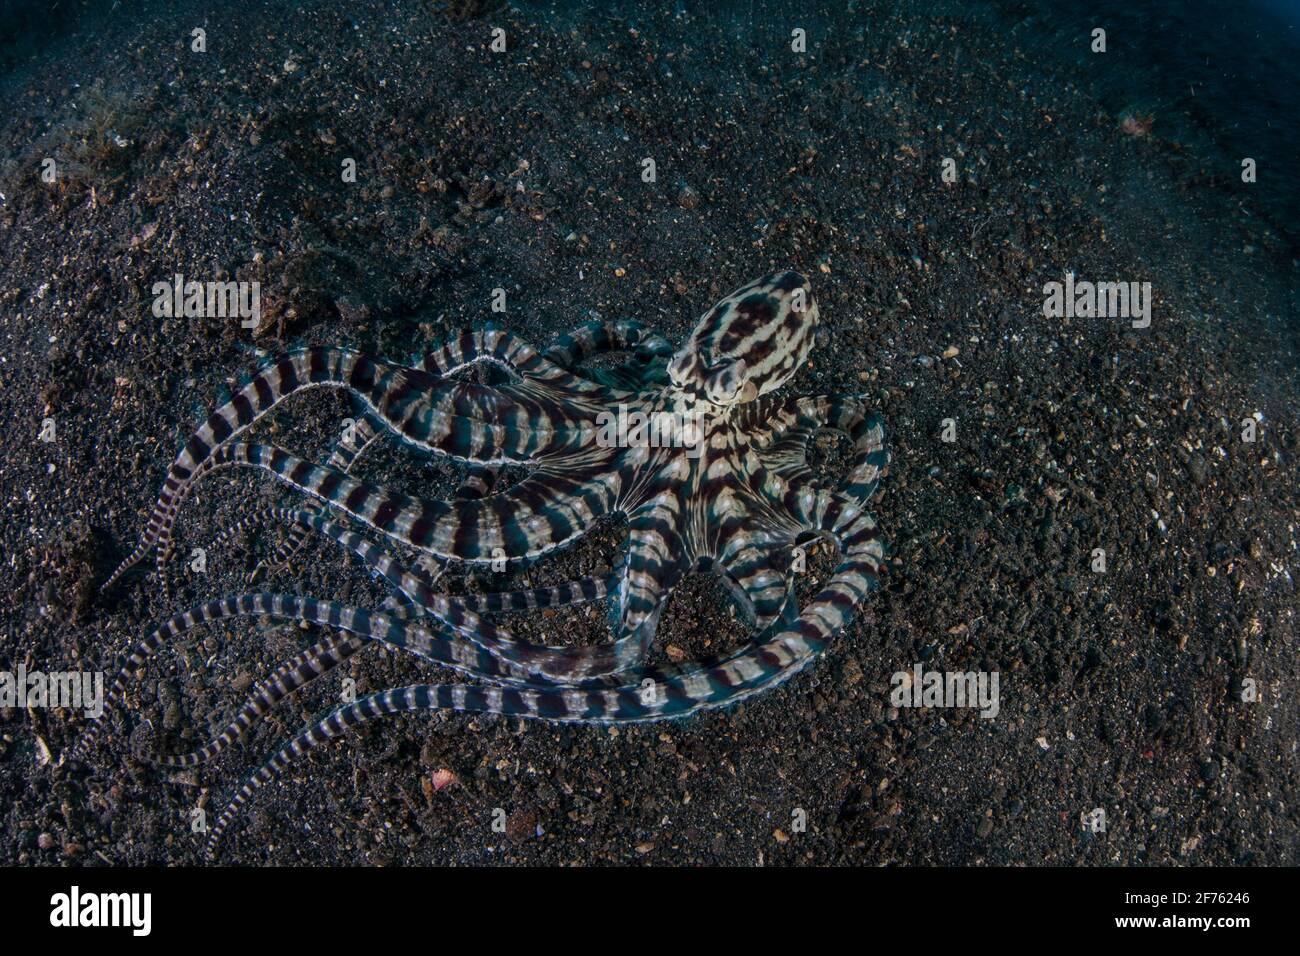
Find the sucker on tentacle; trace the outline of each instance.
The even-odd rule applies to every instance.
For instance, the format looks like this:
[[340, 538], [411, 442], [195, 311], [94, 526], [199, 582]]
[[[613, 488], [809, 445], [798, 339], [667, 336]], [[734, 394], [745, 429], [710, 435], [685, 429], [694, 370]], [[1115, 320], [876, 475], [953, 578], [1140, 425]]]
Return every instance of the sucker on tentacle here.
[[[298, 595], [257, 592], [207, 601], [169, 619], [129, 653], [111, 686], [102, 715], [67, 752], [71, 760], [85, 756], [121, 705], [129, 682], [165, 643], [206, 622], [253, 615], [316, 623], [330, 632], [259, 682], [221, 733], [190, 753], [148, 758], [165, 767], [194, 767], [225, 751], [282, 699], [377, 641], [460, 675], [467, 683], [427, 684], [380, 692], [336, 709], [279, 749], [236, 791], [208, 837], [209, 857], [242, 805], [297, 758], [361, 722], [403, 711], [450, 709], [577, 723], [654, 721], [726, 706], [787, 680], [817, 656], [880, 580], [886, 551], [866, 506], [888, 468], [882, 421], [854, 396], [782, 398], [774, 394], [805, 362], [817, 337], [818, 309], [805, 278], [787, 271], [743, 286], [708, 310], [679, 349], [633, 322], [589, 322], [539, 352], [505, 331], [465, 333], [407, 367], [338, 348], [306, 348], [287, 353], [258, 373], [193, 434], [172, 465], [139, 545], [105, 582], [110, 585], [155, 547], [161, 573], [179, 508], [196, 483], [227, 467], [256, 467], [317, 502], [314, 506], [265, 509], [235, 527], [268, 518], [288, 525], [289, 536], [276, 555], [294, 554], [313, 533], [352, 553], [391, 594], [379, 611]], [[660, 617], [678, 581], [696, 567], [719, 572], [752, 629], [747, 643], [718, 659], [653, 668], [648, 661]], [[615, 514], [627, 518], [627, 547], [611, 574], [546, 587], [456, 596], [437, 591], [442, 571], [456, 565], [536, 561], [583, 536], [601, 519]], [[239, 435], [296, 392], [318, 387], [344, 388], [363, 406], [352, 445], [337, 444], [324, 465]], [[410, 447], [468, 462], [470, 477], [449, 500], [403, 495], [348, 474], [356, 459], [385, 431]], [[592, 647], [550, 647], [515, 639], [493, 614], [608, 598], [613, 640]], [[812, 600], [799, 607], [789, 555], [810, 537], [827, 537], [839, 547], [840, 562]], [[827, 430], [845, 434], [854, 447], [848, 473], [838, 481], [814, 474], [806, 459], [811, 438]], [[630, 411], [667, 429], [610, 441], [608, 418]], [[420, 555], [415, 566], [331, 515], [341, 516]], [[631, 352], [621, 366], [587, 373], [582, 363], [607, 350]], [[491, 487], [500, 465], [530, 465], [530, 473], [506, 489]], [[451, 377], [472, 364], [499, 369], [478, 384]]]

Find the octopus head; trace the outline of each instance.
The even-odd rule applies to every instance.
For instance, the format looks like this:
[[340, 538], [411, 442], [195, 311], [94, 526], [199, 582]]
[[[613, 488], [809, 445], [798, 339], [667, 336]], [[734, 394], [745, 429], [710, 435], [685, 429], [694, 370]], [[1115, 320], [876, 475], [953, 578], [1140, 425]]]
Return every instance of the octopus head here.
[[794, 271], [773, 274], [737, 289], [706, 312], [690, 336], [669, 362], [668, 373], [674, 387], [712, 405], [728, 408], [745, 403], [779, 387], [796, 373], [812, 349], [819, 314], [807, 279]]

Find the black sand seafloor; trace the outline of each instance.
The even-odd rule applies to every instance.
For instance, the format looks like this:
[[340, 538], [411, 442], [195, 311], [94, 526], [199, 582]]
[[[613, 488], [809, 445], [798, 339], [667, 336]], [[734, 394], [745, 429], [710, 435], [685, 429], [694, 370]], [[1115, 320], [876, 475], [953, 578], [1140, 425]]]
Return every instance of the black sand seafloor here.
[[[639, 318], [677, 343], [721, 294], [779, 267], [810, 276], [827, 334], [790, 393], [862, 393], [885, 414], [894, 464], [872, 505], [893, 548], [887, 582], [817, 663], [775, 691], [686, 721], [608, 729], [446, 713], [385, 719], [320, 750], [257, 796], [226, 837], [219, 861], [238, 864], [1292, 864], [1300, 853], [1297, 764], [1298, 383], [1295, 12], [1289, 5], [1146, 5], [859, 3], [597, 5], [591, 9], [479, 2], [117, 3], [63, 1], [7, 8], [0, 49], [0, 668], [106, 670], [156, 622], [191, 602], [241, 590], [277, 535], [251, 532], [210, 551], [206, 573], [191, 572], [187, 556], [245, 513], [294, 496], [251, 471], [212, 477], [181, 511], [170, 598], [144, 569], [104, 594], [97, 586], [134, 544], [178, 445], [229, 388], [286, 345], [341, 344], [403, 359], [452, 332], [494, 321], [540, 347], [591, 316]], [[156, 748], [188, 750], [222, 727], [251, 685], [314, 639], [300, 627], [239, 620], [197, 630], [158, 657], [129, 691], [129, 708], [85, 764], [57, 763], [85, 722], [74, 710], [0, 709], [0, 863], [82, 865], [200, 862], [192, 810], [216, 814], [243, 777], [280, 743], [338, 702], [345, 678], [361, 692], [438, 678], [431, 670], [375, 646], [281, 706], [240, 745], [194, 772], [159, 771], [131, 754], [150, 725]], [[711, 655], [745, 638], [723, 588], [701, 574], [673, 595], [661, 622], [654, 659]], [[262, 322], [155, 317], [151, 286], [174, 276], [260, 282]], [[1043, 316], [1044, 286], [1069, 272], [1081, 279], [1152, 283], [1151, 322]], [[1000, 712], [892, 706], [891, 676], [923, 668], [999, 673]], [[338, 393], [317, 392], [288, 401], [252, 433], [321, 460], [351, 407]], [[384, 592], [334, 548], [315, 543], [269, 587], [376, 605]], [[564, 581], [607, 568], [623, 536], [613, 521], [567, 552], [514, 576], [478, 575], [478, 589]], [[363, 476], [412, 491], [447, 493], [457, 472], [386, 442], [358, 466]], [[583, 606], [508, 618], [519, 634], [559, 644], [606, 639], [604, 610]], [[825, 551], [809, 562], [808, 590], [834, 561]], [[826, 439], [819, 467], [833, 471], [844, 450]], [[1108, 28], [1106, 53], [1089, 50], [1091, 28]], [[507, 290], [507, 312], [490, 313], [495, 288]], [[357, 182], [341, 181], [342, 159], [356, 159]], [[1080, 824], [1100, 807], [1105, 830]]]

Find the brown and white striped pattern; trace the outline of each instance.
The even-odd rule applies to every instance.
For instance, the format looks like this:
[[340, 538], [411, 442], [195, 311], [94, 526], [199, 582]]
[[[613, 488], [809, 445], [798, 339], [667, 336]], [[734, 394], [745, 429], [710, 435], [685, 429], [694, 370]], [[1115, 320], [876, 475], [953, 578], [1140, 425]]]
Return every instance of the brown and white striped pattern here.
[[[235, 794], [210, 834], [209, 852], [251, 795], [311, 749], [366, 720], [401, 711], [451, 709], [586, 723], [661, 720], [728, 705], [787, 680], [821, 652], [884, 572], [885, 549], [866, 506], [888, 466], [881, 420], [852, 395], [783, 399], [769, 394], [793, 377], [813, 346], [819, 312], [806, 279], [788, 271], [743, 286], [709, 310], [676, 353], [663, 339], [629, 322], [589, 323], [540, 353], [505, 332], [468, 333], [427, 354], [413, 369], [339, 349], [306, 349], [287, 354], [259, 373], [194, 434], [174, 463], [140, 547], [110, 580], [155, 545], [166, 552], [177, 510], [194, 483], [223, 467], [257, 467], [374, 533], [415, 549], [422, 559], [410, 566], [377, 542], [316, 510], [272, 509], [268, 516], [296, 527], [295, 548], [309, 529], [344, 548], [393, 591], [385, 609], [373, 611], [308, 597], [263, 593], [227, 597], [189, 609], [158, 628], [129, 654], [110, 691], [104, 718], [85, 733], [69, 755], [82, 756], [122, 701], [127, 683], [153, 653], [185, 630], [219, 618], [256, 615], [317, 623], [332, 633], [278, 668], [252, 692], [224, 732], [194, 752], [159, 759], [168, 766], [193, 766], [225, 750], [282, 698], [376, 640], [468, 678], [470, 683], [426, 684], [382, 692], [337, 709], [278, 750]], [[627, 516], [627, 550], [611, 576], [490, 595], [451, 596], [434, 589], [446, 562], [533, 561], [582, 536], [604, 515]], [[721, 573], [754, 631], [748, 644], [721, 658], [656, 668], [646, 663], [662, 611], [677, 582], [695, 566]], [[336, 449], [324, 466], [238, 436], [280, 401], [308, 387], [344, 387], [363, 403], [365, 414], [356, 449]], [[353, 460], [382, 429], [417, 448], [465, 460], [472, 466], [469, 482], [450, 500], [405, 496], [348, 475]], [[613, 641], [594, 647], [549, 647], [518, 640], [490, 616], [505, 611], [601, 599], [612, 597]], [[703, 447], [604, 447], [596, 441], [598, 417], [621, 407], [647, 413], [695, 413], [706, 423]], [[818, 594], [801, 609], [795, 600], [790, 557], [795, 546], [818, 536], [832, 539], [841, 551], [840, 563]], [[813, 474], [807, 464], [808, 442], [827, 428], [847, 434], [855, 447], [849, 473], [840, 481]], [[508, 489], [490, 490], [495, 465], [529, 463], [534, 470]], [[590, 355], [614, 348], [633, 353], [621, 367], [587, 373], [581, 366]], [[456, 370], [482, 363], [501, 370], [492, 381], [475, 384], [450, 379]]]

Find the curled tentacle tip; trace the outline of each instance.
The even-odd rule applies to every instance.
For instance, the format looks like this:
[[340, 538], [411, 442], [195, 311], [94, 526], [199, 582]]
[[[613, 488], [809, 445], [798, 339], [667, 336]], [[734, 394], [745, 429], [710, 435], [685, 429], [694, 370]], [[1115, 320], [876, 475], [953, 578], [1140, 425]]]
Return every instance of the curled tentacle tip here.
[[203, 858], [206, 863], [215, 863], [227, 825], [229, 821], [220, 819], [209, 833], [204, 845]]
[[136, 562], [125, 562], [117, 567], [99, 587], [99, 591], [101, 594], [106, 592], [114, 586]]

